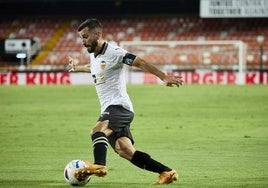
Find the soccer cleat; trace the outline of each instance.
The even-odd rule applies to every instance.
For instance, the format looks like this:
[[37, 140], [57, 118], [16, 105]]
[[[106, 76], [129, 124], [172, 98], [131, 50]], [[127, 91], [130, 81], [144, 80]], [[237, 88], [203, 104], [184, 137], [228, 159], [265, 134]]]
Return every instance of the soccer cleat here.
[[107, 167], [102, 165], [92, 164], [88, 161], [85, 161], [85, 163], [86, 163], [88, 167], [83, 168], [76, 170], [74, 174], [75, 178], [79, 180], [80, 181], [82, 181], [89, 177], [89, 176], [94, 175], [95, 175], [99, 177], [104, 177], [108, 172]]
[[174, 170], [162, 172], [159, 176], [158, 179], [159, 180], [155, 183], [153, 184], [155, 185], [168, 184], [173, 183], [173, 182], [178, 180], [178, 173], [173, 169]]

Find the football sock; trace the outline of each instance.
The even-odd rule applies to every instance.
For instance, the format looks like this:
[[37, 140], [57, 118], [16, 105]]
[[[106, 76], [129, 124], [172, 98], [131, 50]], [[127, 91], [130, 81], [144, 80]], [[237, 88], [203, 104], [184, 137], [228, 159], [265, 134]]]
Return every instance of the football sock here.
[[94, 160], [95, 160], [94, 164], [103, 165], [105, 166], [106, 164], [106, 156], [107, 152], [108, 142], [106, 135], [102, 132], [95, 132], [91, 137], [93, 145]]
[[133, 156], [131, 160], [131, 164], [132, 163], [140, 168], [150, 171], [154, 172], [161, 173], [165, 171], [168, 171], [173, 170], [153, 159], [146, 153], [140, 151], [136, 151]]

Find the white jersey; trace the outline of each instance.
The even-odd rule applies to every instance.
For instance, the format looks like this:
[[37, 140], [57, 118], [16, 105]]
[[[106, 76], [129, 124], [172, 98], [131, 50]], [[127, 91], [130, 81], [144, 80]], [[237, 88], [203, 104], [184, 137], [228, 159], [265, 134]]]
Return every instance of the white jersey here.
[[134, 55], [130, 54], [125, 50], [117, 46], [110, 45], [105, 42], [100, 52], [95, 58], [94, 53], [90, 53], [91, 73], [94, 80], [97, 93], [100, 102], [101, 108], [101, 114], [109, 105], [121, 105], [125, 108], [133, 112], [134, 112], [132, 103], [127, 93], [124, 69], [124, 64], [128, 64], [131, 65], [135, 59]]

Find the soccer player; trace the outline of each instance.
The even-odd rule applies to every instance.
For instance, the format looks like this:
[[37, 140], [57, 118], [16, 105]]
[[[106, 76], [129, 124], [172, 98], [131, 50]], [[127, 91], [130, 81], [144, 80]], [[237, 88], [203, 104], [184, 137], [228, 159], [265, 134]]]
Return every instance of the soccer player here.
[[91, 130], [91, 137], [93, 145], [94, 165], [87, 161], [89, 167], [77, 170], [75, 173], [75, 177], [81, 180], [85, 179], [90, 175], [95, 175], [101, 177], [105, 176], [108, 171], [106, 164], [106, 158], [108, 143], [112, 147], [119, 156], [129, 161], [133, 164], [140, 168], [157, 173], [159, 174], [158, 179], [154, 184], [169, 184], [178, 180], [178, 174], [175, 169], [172, 169], [153, 159], [149, 154], [135, 149], [133, 145], [134, 141], [129, 128], [134, 116], [134, 110], [130, 99], [127, 93], [124, 73], [123, 69], [124, 65], [134, 66], [154, 74], [164, 82], [166, 86], [180, 86], [183, 82], [181, 77], [175, 77], [167, 75], [153, 65], [145, 61], [141, 58], [125, 50], [120, 47], [108, 44], [103, 38], [103, 25], [96, 19], [86, 19], [78, 28], [78, 32], [84, 46], [90, 54], [90, 64], [82, 65], [75, 63], [73, 59], [69, 56], [69, 66], [68, 70], [71, 72], [90, 72], [94, 80], [96, 90], [101, 106], [101, 114], [98, 120]]

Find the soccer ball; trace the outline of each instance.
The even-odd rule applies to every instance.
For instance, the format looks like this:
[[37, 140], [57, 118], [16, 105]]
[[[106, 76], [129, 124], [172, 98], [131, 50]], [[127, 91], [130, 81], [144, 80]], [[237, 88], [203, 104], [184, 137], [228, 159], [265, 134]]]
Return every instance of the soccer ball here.
[[83, 186], [87, 184], [90, 181], [91, 177], [90, 175], [87, 179], [86, 179], [82, 181], [78, 181], [74, 176], [74, 173], [77, 169], [87, 167], [89, 166], [82, 160], [78, 159], [77, 160], [73, 160], [68, 163], [64, 169], [64, 178], [68, 184], [72, 185], [73, 186]]

